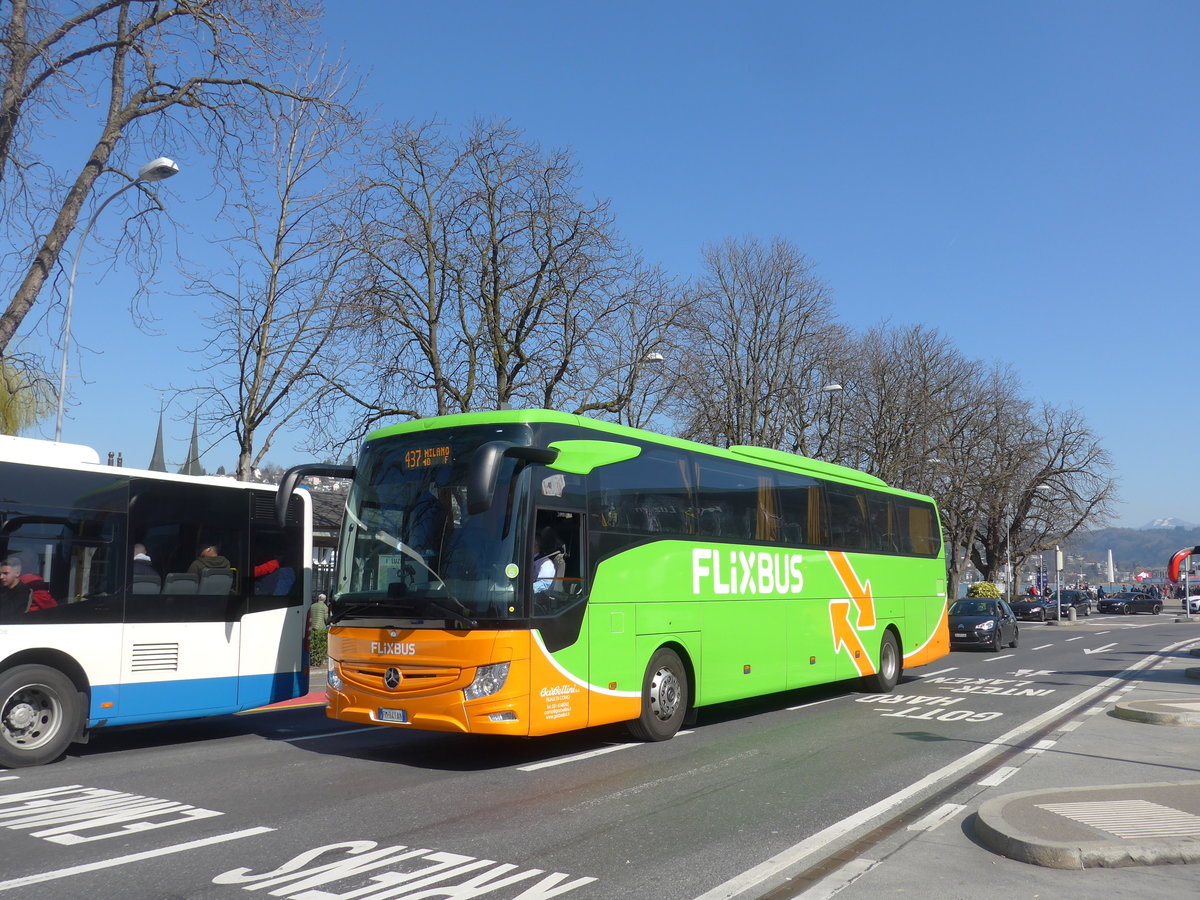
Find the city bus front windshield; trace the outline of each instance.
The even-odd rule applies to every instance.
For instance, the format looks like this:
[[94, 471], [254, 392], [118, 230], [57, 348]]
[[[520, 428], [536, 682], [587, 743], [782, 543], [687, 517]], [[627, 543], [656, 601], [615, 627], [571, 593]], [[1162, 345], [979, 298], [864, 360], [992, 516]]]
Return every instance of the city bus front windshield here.
[[503, 460], [491, 508], [480, 514], [467, 513], [467, 476], [475, 448], [488, 441], [506, 440], [527, 445], [529, 438], [526, 426], [491, 427], [434, 433], [403, 434], [372, 440], [364, 449], [348, 499], [339, 555], [338, 591], [331, 612], [331, 622], [373, 620], [382, 625], [472, 628], [481, 620], [512, 619], [522, 616], [518, 587], [524, 567], [521, 561], [522, 505], [515, 500], [512, 481], [520, 465], [514, 459]]

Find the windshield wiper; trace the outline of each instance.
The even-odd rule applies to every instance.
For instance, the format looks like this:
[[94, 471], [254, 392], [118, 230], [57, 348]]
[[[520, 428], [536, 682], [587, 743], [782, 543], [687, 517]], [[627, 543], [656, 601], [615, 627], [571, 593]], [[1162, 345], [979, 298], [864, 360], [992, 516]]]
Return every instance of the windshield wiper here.
[[464, 614], [457, 612], [431, 600], [427, 600], [424, 605], [428, 610], [441, 615], [465, 629], [472, 629], [478, 626], [477, 621], [469, 618]]
[[443, 618], [466, 630], [478, 627], [477, 621], [466, 616], [467, 609], [451, 597], [450, 600], [459, 606], [461, 611], [457, 611], [432, 600], [416, 597], [390, 597], [368, 600], [344, 601], [336, 603], [330, 617], [331, 622], [338, 621], [352, 615], [366, 613], [384, 614], [385, 612], [400, 613], [413, 618], [433, 616]]

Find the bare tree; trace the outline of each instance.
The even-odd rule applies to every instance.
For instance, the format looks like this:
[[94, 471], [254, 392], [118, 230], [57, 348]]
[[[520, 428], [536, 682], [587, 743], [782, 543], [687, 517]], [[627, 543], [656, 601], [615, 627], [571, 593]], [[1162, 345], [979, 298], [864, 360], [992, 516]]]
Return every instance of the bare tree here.
[[220, 439], [231, 432], [239, 446], [236, 476], [246, 480], [265, 458], [275, 437], [303, 410], [307, 410], [354, 361], [329, 351], [353, 284], [355, 254], [347, 233], [349, 181], [340, 175], [347, 169], [345, 151], [359, 134], [362, 126], [343, 111], [348, 97], [341, 70], [319, 68], [295, 95], [327, 98], [332, 102], [312, 103], [285, 96], [278, 99], [271, 117], [272, 131], [258, 140], [269, 143], [261, 155], [241, 160], [236, 168], [238, 189], [222, 213], [234, 235], [225, 243], [231, 266], [225, 273], [194, 276], [190, 290], [212, 298], [218, 311], [205, 323], [210, 336], [202, 349], [201, 383], [188, 390]]
[[929, 489], [944, 451], [959, 442], [976, 415], [977, 397], [973, 389], [979, 370], [978, 364], [964, 357], [941, 332], [920, 324], [901, 328], [883, 325], [871, 329], [857, 342], [856, 367], [843, 386], [845, 404], [852, 410], [845, 439], [848, 463], [897, 486], [924, 493]]
[[[63, 249], [100, 177], [108, 171], [132, 182], [127, 160], [132, 151], [161, 146], [167, 139], [192, 141], [219, 154], [254, 135], [264, 110], [261, 101], [286, 91], [275, 83], [275, 72], [290, 68], [313, 3], [308, 0], [194, 0], [166, 3], [137, 0], [104, 0], [67, 4], [38, 0], [9, 0], [0, 16], [0, 208], [8, 242], [11, 299], [0, 317], [0, 355], [4, 354], [59, 262]], [[84, 161], [77, 169], [55, 165], [49, 126], [53, 119], [92, 115], [93, 139], [79, 152]]]
[[[405, 124], [393, 129], [361, 191], [357, 244], [367, 262], [355, 306], [353, 345], [374, 364], [337, 385], [339, 403], [327, 402], [317, 409], [327, 423], [336, 404], [351, 421], [342, 430], [353, 438], [383, 420], [397, 416], [416, 417], [518, 404], [601, 410], [615, 416], [632, 401], [627, 391], [592, 392], [598, 375], [620, 363], [635, 369], [671, 319], [668, 280], [647, 268], [618, 237], [606, 202], [579, 199], [574, 162], [566, 151], [544, 152], [507, 123], [476, 122], [457, 138], [435, 124]], [[614, 340], [624, 341], [616, 358], [598, 370], [595, 353]]]
[[[836, 322], [827, 286], [813, 274], [811, 262], [792, 244], [778, 237], [766, 244], [753, 237], [711, 245], [703, 249], [704, 271], [695, 284], [675, 406], [676, 418], [684, 436], [717, 445], [751, 444], [809, 454], [820, 422], [821, 386], [841, 362], [846, 332]], [[832, 432], [826, 416], [824, 434]]]

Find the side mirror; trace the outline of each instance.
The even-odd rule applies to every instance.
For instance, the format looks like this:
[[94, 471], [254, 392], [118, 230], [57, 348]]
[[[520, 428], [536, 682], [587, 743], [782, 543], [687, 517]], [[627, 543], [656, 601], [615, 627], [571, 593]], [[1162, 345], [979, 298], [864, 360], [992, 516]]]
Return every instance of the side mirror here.
[[279, 485], [275, 503], [276, 521], [281, 528], [285, 526], [289, 501], [298, 481], [303, 477], [320, 476], [353, 479], [356, 468], [352, 465], [302, 464], [291, 468], [286, 471]]
[[510, 457], [529, 462], [544, 464], [552, 463], [559, 456], [558, 451], [552, 449], [516, 445], [503, 441], [491, 441], [479, 446], [472, 456], [467, 475], [467, 513], [472, 514], [485, 513], [492, 505], [499, 471], [504, 458]]

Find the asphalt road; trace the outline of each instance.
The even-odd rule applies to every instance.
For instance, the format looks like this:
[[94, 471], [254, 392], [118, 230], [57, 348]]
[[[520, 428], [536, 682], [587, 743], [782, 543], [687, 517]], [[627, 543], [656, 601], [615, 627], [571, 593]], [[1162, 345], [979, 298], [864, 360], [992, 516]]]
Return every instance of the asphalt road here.
[[1094, 693], [1097, 684], [1178, 638], [1169, 616], [1093, 616], [1072, 627], [1022, 623], [1019, 649], [999, 652], [962, 651], [905, 677], [892, 695], [858, 694], [844, 684], [703, 710], [695, 727], [662, 744], [631, 743], [619, 727], [527, 741], [473, 738], [354, 726], [328, 720], [320, 708], [289, 708], [189, 722], [101, 731], [51, 767], [0, 772], [0, 898], [238, 898], [497, 898], [712, 898], [792, 896], [777, 885], [815, 867], [836, 848], [928, 800], [960, 776]]

